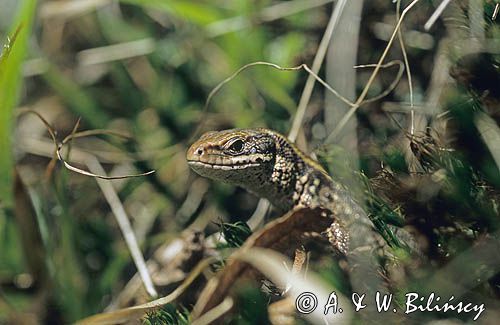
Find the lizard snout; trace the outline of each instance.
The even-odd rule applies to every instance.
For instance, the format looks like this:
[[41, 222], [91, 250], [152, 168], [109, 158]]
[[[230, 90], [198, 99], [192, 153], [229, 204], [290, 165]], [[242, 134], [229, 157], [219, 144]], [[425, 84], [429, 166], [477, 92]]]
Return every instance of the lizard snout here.
[[202, 160], [202, 158], [206, 153], [206, 151], [203, 145], [198, 143], [194, 143], [188, 150], [186, 156], [188, 162], [191, 161], [198, 161]]

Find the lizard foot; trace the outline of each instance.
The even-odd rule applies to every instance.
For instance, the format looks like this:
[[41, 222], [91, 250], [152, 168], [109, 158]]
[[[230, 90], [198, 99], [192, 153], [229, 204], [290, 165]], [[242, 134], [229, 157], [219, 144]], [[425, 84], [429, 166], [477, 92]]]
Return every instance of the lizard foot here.
[[330, 226], [325, 232], [328, 239], [330, 243], [336, 251], [340, 252], [343, 255], [347, 255], [348, 250], [349, 246], [349, 234], [345, 228], [338, 221], [334, 221]]

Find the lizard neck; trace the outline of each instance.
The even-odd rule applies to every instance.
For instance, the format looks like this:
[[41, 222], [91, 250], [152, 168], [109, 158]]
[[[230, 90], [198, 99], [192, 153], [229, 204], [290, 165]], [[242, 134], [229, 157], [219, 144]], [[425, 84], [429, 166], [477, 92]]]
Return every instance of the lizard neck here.
[[261, 184], [255, 188], [246, 188], [259, 196], [267, 198], [276, 208], [285, 211], [297, 206], [313, 207], [319, 204], [317, 201], [317, 195], [324, 186], [328, 187], [331, 183], [331, 179], [322, 168], [321, 166], [301, 152], [297, 147], [281, 135], [275, 134], [276, 153], [273, 168], [269, 170], [268, 181]]

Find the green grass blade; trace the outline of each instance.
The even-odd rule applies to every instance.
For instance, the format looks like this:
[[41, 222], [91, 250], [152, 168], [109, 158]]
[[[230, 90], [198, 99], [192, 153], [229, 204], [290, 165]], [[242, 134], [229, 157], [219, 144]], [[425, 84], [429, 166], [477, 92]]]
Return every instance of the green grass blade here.
[[181, 18], [200, 25], [205, 25], [223, 18], [217, 9], [210, 5], [196, 1], [187, 1], [183, 0], [179, 1], [149, 0], [119, 0], [123, 3], [126, 3], [143, 7], [151, 8], [173, 14]]
[[12, 177], [13, 159], [11, 151], [11, 135], [13, 118], [12, 113], [14, 106], [17, 104], [19, 91], [21, 83], [21, 67], [28, 48], [28, 38], [31, 32], [36, 6], [36, 0], [28, 0], [23, 1], [17, 16], [13, 21], [10, 34], [14, 38], [4, 46], [3, 56], [0, 59], [0, 158], [0, 201], [9, 207], [12, 202]]

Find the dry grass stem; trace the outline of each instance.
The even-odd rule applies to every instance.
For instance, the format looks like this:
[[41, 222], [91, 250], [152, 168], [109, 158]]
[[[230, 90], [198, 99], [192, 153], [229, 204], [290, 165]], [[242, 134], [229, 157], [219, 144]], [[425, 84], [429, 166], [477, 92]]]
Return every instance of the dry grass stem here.
[[[405, 70], [405, 65], [399, 60], [394, 60], [380, 66], [382, 68], [389, 68], [393, 66], [398, 65], [399, 69], [395, 77], [391, 83], [384, 91], [377, 95], [371, 98], [365, 99], [361, 104], [365, 104], [377, 101], [383, 98], [395, 89], [401, 79], [402, 75]], [[366, 64], [362, 65], [357, 65], [353, 67], [354, 69], [367, 68], [374, 68], [378, 66], [375, 64]], [[350, 105], [352, 107], [356, 105], [352, 102]]]
[[110, 45], [102, 47], [89, 49], [77, 53], [77, 59], [80, 65], [83, 66], [98, 64], [127, 59], [152, 53], [156, 49], [156, 44], [154, 40], [150, 38], [146, 38], [129, 42]]
[[[140, 275], [146, 290], [149, 295], [154, 298], [158, 295], [154, 286], [143, 256], [138, 244], [128, 217], [122, 204], [116, 192], [111, 183], [99, 178], [95, 178], [113, 212], [121, 230], [132, 257]], [[87, 163], [88, 168], [95, 174], [105, 175], [106, 173], [98, 160], [94, 157], [89, 155]]]
[[496, 163], [498, 169], [500, 170], [500, 129], [495, 121], [491, 117], [484, 113], [480, 113], [475, 119], [475, 123], [482, 138], [484, 142], [488, 148], [493, 158]]
[[92, 173], [76, 167], [68, 163], [62, 156], [62, 150], [65, 144], [74, 138], [79, 138], [94, 135], [113, 135], [125, 138], [128, 138], [128, 135], [110, 130], [104, 130], [98, 129], [79, 132], [75, 132], [80, 120], [78, 120], [71, 134], [64, 138], [63, 141], [59, 142], [56, 137], [56, 133], [54, 129], [46, 119], [39, 113], [30, 109], [22, 109], [17, 111], [18, 115], [29, 113], [34, 114], [43, 122], [56, 148], [55, 152], [57, 159], [61, 161], [66, 168], [77, 173], [87, 176], [99, 178], [107, 180], [121, 179], [146, 176], [156, 172], [153, 170], [144, 173], [115, 176], [109, 176]]
[[[36, 115], [43, 123], [46, 127], [54, 143], [57, 147], [56, 152], [57, 157], [64, 165], [68, 169], [84, 175], [95, 177], [116, 218], [131, 254], [134, 261], [145, 286], [146, 290], [151, 297], [156, 297], [157, 293], [154, 287], [143, 257], [141, 253], [131, 226], [123, 206], [112, 185], [108, 182], [105, 182], [101, 179], [117, 179], [114, 177], [107, 177], [105, 172], [100, 163], [94, 156], [87, 154], [86, 163], [90, 170], [97, 171], [93, 173], [85, 171], [68, 164], [62, 157], [61, 152], [63, 145], [75, 138], [91, 135], [102, 134], [113, 134], [113, 131], [99, 130], [88, 131], [80, 133], [76, 133], [80, 120], [78, 120], [73, 129], [71, 135], [65, 137], [63, 141], [58, 144], [54, 129], [44, 117], [39, 113], [30, 109], [18, 110], [18, 114], [30, 113]], [[138, 175], [130, 175], [133, 177]], [[125, 178], [121, 176], [117, 178]], [[151, 172], [145, 173], [150, 174]]]
[[439, 17], [443, 12], [447, 6], [451, 1], [452, 0], [443, 0], [425, 24], [424, 27], [424, 28], [426, 31], [430, 30], [430, 29]]
[[76, 16], [84, 15], [110, 3], [111, 3], [111, 0], [88, 0], [84, 1], [72, 1], [68, 2], [54, 1], [48, 1], [41, 4], [40, 9], [40, 18], [44, 20], [47, 19], [69, 19]]
[[[403, 71], [404, 70], [400, 68], [396, 77], [389, 87], [380, 94], [374, 97], [364, 100], [359, 104], [353, 103], [346, 98], [334, 89], [325, 81], [321, 78], [310, 68], [305, 64], [293, 67], [282, 67], [276, 64], [262, 61], [254, 62], [245, 65], [240, 68], [230, 76], [219, 83], [208, 95], [203, 109], [203, 113], [207, 112], [212, 99], [221, 89], [225, 85], [231, 81], [246, 69], [256, 66], [268, 66], [281, 71], [297, 71], [303, 69], [315, 80], [321, 84], [329, 91], [349, 106], [354, 107], [358, 107], [362, 104], [378, 100], [394, 89], [399, 81]], [[367, 65], [355, 66], [358, 68], [375, 67], [376, 70], [391, 67], [397, 64], [397, 65], [402, 66], [400, 61], [392, 61], [386, 64]], [[197, 128], [193, 134], [192, 138], [196, 137], [200, 131], [202, 127], [204, 119], [201, 119]]]
[[469, 0], [469, 17], [470, 35], [473, 41], [478, 41], [482, 42], [485, 38], [485, 30], [484, 7], [484, 0]]
[[[401, 28], [398, 28], [398, 37], [400, 45], [404, 60], [405, 67], [408, 80], [408, 84], [410, 96], [411, 114], [410, 130], [410, 134], [413, 135], [415, 130], [415, 110], [413, 109], [414, 105], [413, 86], [412, 81], [411, 70], [406, 49], [404, 40]], [[398, 0], [396, 8], [396, 19], [399, 20], [400, 16], [399, 11], [400, 13], [401, 0]]]
[[[302, 124], [303, 118], [313, 90], [315, 81], [314, 75], [317, 75], [323, 63], [327, 50], [331, 38], [345, 6], [347, 0], [339, 0], [336, 4], [329, 21], [313, 61], [312, 70], [314, 74], [310, 74], [304, 87], [290, 131], [287, 137], [293, 142], [295, 142]], [[338, 96], [335, 92], [334, 94]]]
[[363, 102], [374, 80], [383, 64], [383, 60], [384, 61], [391, 47], [399, 29], [406, 15], [420, 0], [413, 0], [403, 11], [400, 18], [397, 23], [392, 34], [390, 39], [381, 56], [377, 64], [362, 92], [355, 103], [338, 124], [334, 130], [330, 133], [326, 139], [326, 143], [332, 142], [334, 138], [335, 139], [347, 122]]
[[231, 297], [227, 297], [223, 300], [224, 301], [191, 323], [193, 325], [205, 325], [212, 324], [218, 319], [226, 313], [233, 307], [234, 303], [233, 299]]
[[166, 296], [144, 304], [118, 310], [106, 313], [97, 314], [84, 319], [76, 323], [80, 325], [87, 324], [116, 324], [125, 323], [133, 321], [136, 321], [143, 316], [146, 312], [151, 311], [172, 302], [178, 298], [209, 265], [215, 262], [215, 258], [206, 258], [198, 263], [190, 272], [184, 281], [172, 292]]
[[261, 226], [265, 216], [270, 206], [270, 202], [268, 200], [264, 199], [260, 199], [254, 212], [247, 222], [248, 226], [253, 230], [257, 229], [260, 225]]
[[[333, 2], [333, 0], [311, 0], [307, 1], [299, 0], [292, 0], [294, 1], [281, 2], [263, 9], [258, 12], [255, 17], [262, 22], [269, 22], [314, 8]], [[208, 36], [212, 38], [220, 36], [229, 33], [241, 30], [252, 26], [255, 22], [251, 19], [245, 16], [237, 16], [212, 23], [206, 26], [205, 30]]]

